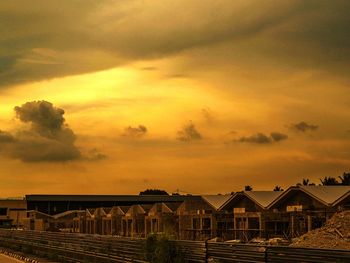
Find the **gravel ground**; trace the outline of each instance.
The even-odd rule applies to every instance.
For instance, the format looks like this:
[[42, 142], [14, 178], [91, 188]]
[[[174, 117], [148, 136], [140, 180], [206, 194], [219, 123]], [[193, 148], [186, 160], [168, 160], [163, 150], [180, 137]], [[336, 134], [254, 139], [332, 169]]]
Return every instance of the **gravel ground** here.
[[343, 249], [350, 250], [350, 210], [348, 210], [343, 212], [337, 213], [327, 222], [324, 227], [317, 229], [313, 230], [298, 238], [295, 238], [290, 246], [297, 247], [325, 248], [336, 249]]

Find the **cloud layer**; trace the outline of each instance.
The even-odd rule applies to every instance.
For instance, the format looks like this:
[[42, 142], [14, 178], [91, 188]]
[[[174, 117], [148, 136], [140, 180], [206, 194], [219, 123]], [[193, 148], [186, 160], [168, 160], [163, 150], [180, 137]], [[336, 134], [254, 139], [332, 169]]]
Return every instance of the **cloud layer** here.
[[[2, 35], [0, 42], [0, 85], [5, 86], [29, 81], [33, 81], [106, 69], [127, 63], [131, 61], [168, 57], [181, 52], [203, 48], [207, 50], [216, 45], [226, 43], [226, 51], [224, 55], [215, 54], [218, 58], [235, 59], [236, 65], [251, 56], [267, 61], [310, 68], [321, 68], [342, 73], [348, 73], [350, 53], [347, 48], [350, 44], [348, 36], [350, 32], [350, 19], [347, 12], [350, 8], [350, 2], [346, 0], [325, 1], [311, 0], [306, 2], [298, 0], [286, 1], [268, 0], [263, 2], [256, 0], [239, 1], [225, 0], [214, 2], [210, 0], [146, 1], [137, 0], [127, 1], [102, 0], [97, 2], [90, 0], [61, 1], [53, 0], [49, 4], [43, 0], [35, 0], [25, 3], [19, 0], [1, 1], [0, 6], [1, 19], [0, 28]], [[239, 51], [240, 56], [236, 57], [233, 51]]]

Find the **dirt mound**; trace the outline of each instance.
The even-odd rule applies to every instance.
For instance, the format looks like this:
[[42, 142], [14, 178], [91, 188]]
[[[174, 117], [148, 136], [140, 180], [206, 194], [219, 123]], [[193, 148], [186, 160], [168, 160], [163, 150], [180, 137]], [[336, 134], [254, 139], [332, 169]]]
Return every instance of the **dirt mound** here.
[[295, 238], [290, 246], [299, 247], [323, 248], [342, 249], [350, 250], [350, 210], [349, 210], [334, 214], [334, 216], [326, 222], [326, 224], [321, 228], [313, 230], [309, 232], [298, 238]]

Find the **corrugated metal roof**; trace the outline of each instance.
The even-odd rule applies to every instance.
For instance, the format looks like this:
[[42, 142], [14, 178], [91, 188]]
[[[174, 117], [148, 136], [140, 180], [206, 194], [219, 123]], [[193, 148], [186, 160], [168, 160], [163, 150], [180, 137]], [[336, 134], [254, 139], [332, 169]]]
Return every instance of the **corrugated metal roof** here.
[[203, 199], [217, 210], [232, 196], [228, 194], [226, 195], [203, 195], [202, 197]]
[[169, 195], [171, 196], [165, 195], [26, 195], [26, 200], [29, 201], [99, 201], [132, 202], [180, 202], [189, 199], [195, 198], [197, 196], [183, 195]]
[[298, 186], [302, 189], [308, 193], [321, 200], [329, 205], [330, 205], [336, 201], [348, 192], [350, 191], [350, 186]]
[[284, 192], [282, 191], [244, 191], [245, 196], [246, 195], [256, 202], [261, 206], [264, 208], [265, 208], [270, 204]]

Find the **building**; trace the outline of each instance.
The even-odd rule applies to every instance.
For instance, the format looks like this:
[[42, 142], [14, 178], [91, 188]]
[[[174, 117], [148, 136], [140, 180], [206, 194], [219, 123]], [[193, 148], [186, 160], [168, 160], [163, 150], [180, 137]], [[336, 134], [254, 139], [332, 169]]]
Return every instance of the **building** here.
[[50, 221], [54, 218], [52, 216], [38, 211], [32, 210], [28, 211], [26, 211], [26, 218], [23, 219], [23, 229], [26, 230], [45, 231], [49, 230], [50, 225]]
[[[350, 208], [350, 186], [293, 186], [284, 191], [244, 191], [229, 195], [177, 196], [64, 196], [59, 195], [51, 196], [44, 195], [27, 196], [29, 200], [0, 200], [0, 227], [21, 227], [29, 230], [52, 231], [61, 231], [105, 235], [115, 235], [131, 237], [145, 237], [151, 233], [168, 235], [178, 239], [197, 240], [205, 240], [213, 238], [217, 238], [222, 240], [237, 239], [247, 242], [254, 238], [262, 238], [283, 237], [289, 239], [303, 234], [308, 231], [322, 226], [335, 212]], [[76, 209], [64, 210], [78, 206], [87, 208], [82, 210]], [[132, 204], [130, 205], [112, 205], [114, 204]], [[26, 211], [28, 207], [36, 209]], [[110, 206], [97, 206], [102, 205], [113, 204]]]
[[129, 206], [137, 204], [151, 204], [165, 202], [182, 202], [192, 198], [195, 196], [185, 195], [26, 195], [27, 206], [28, 210], [34, 210], [42, 212], [46, 214], [52, 215], [64, 212], [70, 210], [84, 210], [90, 208], [110, 207], [117, 206]]
[[148, 204], [144, 204], [142, 205], [135, 205], [131, 206], [122, 218], [122, 220], [123, 236], [132, 237], [145, 237], [146, 235], [146, 217], [153, 205]]
[[107, 212], [106, 216], [102, 218], [102, 224], [103, 234], [108, 235], [117, 235], [122, 236], [123, 234], [123, 218], [129, 209], [131, 207], [127, 206], [117, 206], [104, 210]]
[[266, 222], [267, 209], [268, 205], [281, 195], [283, 191], [244, 191], [242, 192], [238, 192], [231, 196], [219, 209], [227, 214], [232, 215], [232, 221], [227, 222], [227, 228], [222, 234], [222, 239], [237, 239], [247, 241], [257, 237], [264, 237], [267, 229]]
[[270, 231], [273, 230], [270, 234], [277, 235], [289, 238], [299, 236], [313, 229], [321, 227], [335, 212], [342, 208], [349, 207], [349, 200], [350, 186], [292, 186], [285, 191], [268, 206], [269, 216], [267, 224]]
[[22, 227], [24, 222], [23, 219], [27, 217], [27, 205], [26, 200], [22, 199], [0, 199], [0, 228]]
[[146, 236], [149, 234], [164, 234], [175, 237], [177, 236], [178, 225], [178, 221], [177, 217], [176, 212], [181, 203], [177, 202], [178, 203], [172, 202], [174, 203], [157, 203], [152, 206], [145, 218], [145, 232]]
[[217, 236], [217, 231], [218, 227], [217, 218], [220, 213], [219, 210], [220, 206], [228, 200], [232, 195], [207, 195], [196, 198], [198, 199], [187, 200], [182, 203], [177, 210], [179, 229], [178, 235], [179, 239], [196, 240], [205, 240]]

